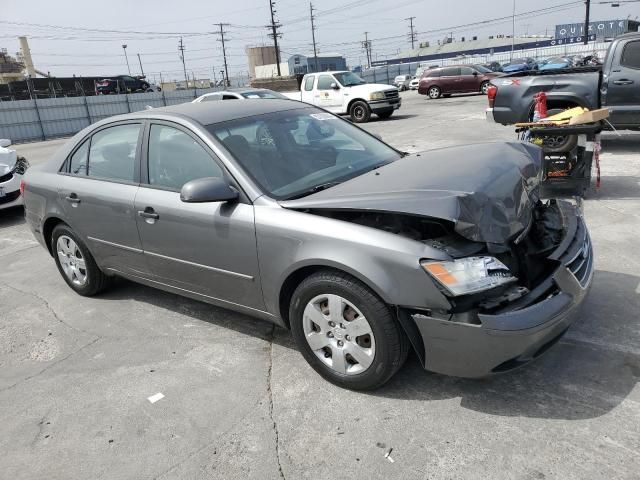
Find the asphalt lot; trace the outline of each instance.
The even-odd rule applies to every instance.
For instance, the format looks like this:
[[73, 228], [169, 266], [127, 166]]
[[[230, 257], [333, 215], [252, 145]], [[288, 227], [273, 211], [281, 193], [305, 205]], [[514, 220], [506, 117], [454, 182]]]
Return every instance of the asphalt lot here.
[[[95, 298], [80, 298], [65, 285], [49, 255], [30, 236], [19, 209], [0, 214], [0, 477], [10, 479], [288, 478], [513, 479], [638, 479], [640, 473], [640, 220], [640, 134], [624, 134], [619, 138], [610, 132], [603, 141], [602, 188], [585, 202], [585, 214], [596, 250], [596, 276], [581, 319], [549, 353], [523, 369], [484, 380], [458, 379], [424, 372], [413, 357], [387, 386], [371, 394], [341, 390], [320, 379], [296, 350], [289, 333], [249, 317], [124, 281], [108, 292]], [[428, 101], [414, 92], [405, 92], [402, 110], [388, 121], [375, 121], [365, 126], [398, 148], [418, 150], [483, 141], [515, 138], [512, 129], [484, 122], [485, 99], [476, 95]], [[61, 142], [21, 145], [17, 149], [35, 164], [45, 159]], [[161, 392], [165, 397], [153, 404], [146, 398]]]

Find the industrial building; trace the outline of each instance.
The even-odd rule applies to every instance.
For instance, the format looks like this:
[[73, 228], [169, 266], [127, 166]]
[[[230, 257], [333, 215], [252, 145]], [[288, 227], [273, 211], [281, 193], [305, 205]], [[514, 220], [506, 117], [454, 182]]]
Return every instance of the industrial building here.
[[251, 47], [247, 47], [246, 50], [249, 68], [249, 73], [252, 79], [257, 77], [256, 67], [260, 67], [270, 65], [275, 65], [277, 62], [277, 58], [276, 51], [274, 46], [255, 46]]
[[346, 60], [340, 53], [328, 53], [324, 54], [318, 54], [317, 57], [312, 55], [308, 56], [296, 54], [291, 56], [288, 61], [289, 71], [292, 74], [302, 74], [326, 71], [347, 70], [347, 65]]

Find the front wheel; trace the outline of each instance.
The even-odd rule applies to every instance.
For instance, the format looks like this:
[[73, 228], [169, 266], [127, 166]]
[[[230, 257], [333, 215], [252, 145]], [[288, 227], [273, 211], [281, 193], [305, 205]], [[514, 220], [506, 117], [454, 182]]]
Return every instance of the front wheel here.
[[409, 345], [406, 335], [388, 307], [377, 295], [364, 285], [345, 273], [328, 270], [317, 273], [305, 279], [294, 292], [290, 306], [290, 319], [293, 336], [302, 354], [315, 371], [327, 380], [341, 387], [357, 390], [370, 390], [380, 387], [390, 379], [404, 363], [408, 355]]
[[53, 229], [51, 241], [51, 248], [59, 271], [66, 283], [77, 293], [83, 296], [92, 296], [105, 289], [109, 283], [109, 278], [100, 270], [88, 249], [71, 228], [64, 224], [59, 224]]
[[349, 114], [351, 119], [354, 123], [365, 123], [369, 121], [371, 116], [371, 111], [369, 106], [366, 102], [362, 101], [355, 101], [351, 106], [349, 110]]
[[441, 95], [441, 90], [440, 88], [436, 86], [433, 86], [428, 89], [428, 94], [429, 98], [434, 99], [436, 99], [440, 97]]

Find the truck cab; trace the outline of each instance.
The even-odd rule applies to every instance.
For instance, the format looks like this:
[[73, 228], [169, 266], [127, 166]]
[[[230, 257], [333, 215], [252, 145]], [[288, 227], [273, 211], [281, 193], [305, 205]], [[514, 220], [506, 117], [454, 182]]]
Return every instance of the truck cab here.
[[371, 84], [366, 82], [357, 75], [348, 71], [337, 71], [335, 72], [323, 72], [306, 74], [303, 78], [300, 92], [282, 92], [288, 97], [323, 108], [335, 114], [344, 115], [348, 114], [354, 123], [366, 123], [373, 113], [383, 119], [389, 118], [401, 105], [401, 100], [398, 90], [395, 86], [380, 84]]

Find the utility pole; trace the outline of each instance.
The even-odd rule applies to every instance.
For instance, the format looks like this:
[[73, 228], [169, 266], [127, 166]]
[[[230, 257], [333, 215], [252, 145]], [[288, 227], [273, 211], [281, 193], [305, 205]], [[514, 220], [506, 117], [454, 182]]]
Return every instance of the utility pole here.
[[130, 68], [126, 51], [127, 45], [125, 44], [123, 44], [122, 47], [124, 51], [125, 58], [128, 70], [129, 75], [131, 75], [131, 71]]
[[315, 27], [314, 20], [315, 18], [313, 12], [314, 12], [314, 8], [311, 2], [310, 3], [310, 16], [312, 32], [313, 49], [314, 53], [315, 65], [315, 71], [318, 72], [319, 70], [317, 52], [315, 36]]
[[267, 35], [272, 38], [273, 38], [274, 42], [275, 53], [276, 57], [277, 71], [278, 76], [281, 77], [280, 58], [280, 54], [278, 44], [278, 39], [283, 35], [278, 32], [278, 30], [281, 26], [281, 24], [275, 20], [275, 16], [276, 10], [274, 9], [275, 5], [275, 0], [269, 0], [270, 8], [271, 24], [266, 27], [267, 29], [271, 30], [271, 33]]
[[188, 76], [187, 76], [185, 60], [184, 53], [185, 47], [183, 43], [182, 37], [180, 37], [180, 39], [178, 49], [180, 51], [180, 55], [183, 66], [184, 75], [185, 83], [185, 89], [189, 88], [188, 87]]
[[415, 42], [417, 34], [415, 32], [414, 34], [414, 29], [413, 20], [417, 17], [413, 16], [412, 17], [406, 18], [404, 19], [410, 21], [410, 33], [409, 35], [412, 51], [415, 47]]
[[590, 12], [590, 5], [591, 1], [590, 0], [586, 0], [585, 2], [586, 8], [585, 14], [584, 35], [584, 44], [587, 45], [588, 43], [589, 34]]
[[515, 44], [515, 27], [516, 5], [516, 0], [513, 0], [512, 22], [512, 40], [511, 44], [510, 61], [514, 60], [513, 59]]
[[142, 66], [140, 54], [138, 52], [137, 56], [138, 58], [141, 71], [141, 75], [144, 77], [145, 76], [144, 71]]
[[367, 68], [371, 68], [371, 43], [368, 38], [368, 32], [364, 32], [365, 36], [365, 40], [362, 44], [364, 49], [365, 49], [367, 61]]
[[219, 33], [222, 46], [224, 62], [225, 79], [224, 86], [228, 87], [230, 86], [226, 53], [225, 36], [224, 36], [226, 32], [223, 27], [230, 25], [225, 23], [216, 24], [221, 28]]

